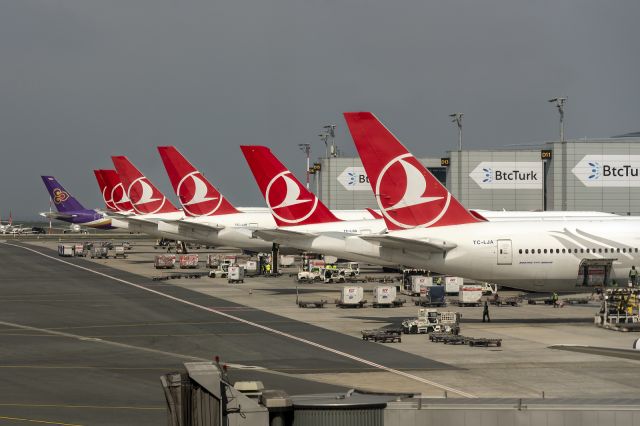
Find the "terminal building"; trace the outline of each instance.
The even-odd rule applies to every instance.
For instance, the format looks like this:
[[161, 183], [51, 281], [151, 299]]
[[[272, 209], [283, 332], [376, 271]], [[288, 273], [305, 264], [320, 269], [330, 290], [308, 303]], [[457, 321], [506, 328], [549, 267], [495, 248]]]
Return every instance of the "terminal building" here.
[[[494, 210], [525, 211], [597, 211], [614, 213], [622, 215], [640, 215], [640, 132], [604, 139], [583, 139], [542, 143], [538, 146], [519, 149], [470, 150], [447, 152], [443, 158], [420, 158], [421, 162], [468, 208]], [[321, 199], [332, 209], [351, 209], [378, 208], [360, 158], [333, 157], [320, 159], [316, 176]]]

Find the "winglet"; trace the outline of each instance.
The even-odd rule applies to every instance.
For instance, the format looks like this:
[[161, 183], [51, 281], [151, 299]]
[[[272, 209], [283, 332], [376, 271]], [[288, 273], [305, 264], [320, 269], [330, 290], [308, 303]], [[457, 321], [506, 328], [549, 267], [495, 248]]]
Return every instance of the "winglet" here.
[[157, 148], [162, 160], [176, 195], [177, 195], [186, 215], [193, 217], [202, 216], [211, 216], [238, 213], [239, 212], [175, 147], [171, 146], [162, 146]]
[[242, 151], [248, 163], [256, 181], [278, 226], [290, 226], [341, 221], [313, 194], [307, 190], [289, 170], [279, 161], [267, 147], [261, 146], [241, 146]]
[[383, 216], [389, 230], [395, 230], [420, 227], [455, 225], [478, 222], [479, 220], [463, 207], [435, 177], [412, 155], [408, 151], [392, 133], [370, 112], [348, 112], [344, 114], [353, 139], [362, 161]]
[[179, 210], [130, 162], [126, 156], [113, 156], [112, 160], [126, 190], [126, 194], [131, 201], [133, 207], [136, 212], [142, 214], [148, 214], [178, 212]]

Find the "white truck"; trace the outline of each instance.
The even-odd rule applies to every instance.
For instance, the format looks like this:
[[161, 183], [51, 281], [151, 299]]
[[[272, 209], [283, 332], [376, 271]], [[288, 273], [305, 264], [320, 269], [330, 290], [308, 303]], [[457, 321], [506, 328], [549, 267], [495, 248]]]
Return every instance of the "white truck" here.
[[362, 308], [366, 304], [366, 300], [364, 300], [364, 292], [363, 287], [359, 286], [346, 286], [342, 288], [339, 299], [336, 300], [336, 305], [341, 308], [350, 307]]
[[323, 278], [322, 269], [317, 266], [310, 266], [309, 270], [301, 270], [298, 272], [297, 279], [298, 282], [306, 282], [321, 281]]
[[227, 277], [228, 279], [228, 283], [244, 283], [245, 271], [244, 266], [234, 265], [228, 267], [228, 273]]
[[227, 278], [228, 274], [228, 270], [230, 266], [228, 263], [221, 263], [223, 264], [219, 264], [217, 268], [209, 271], [208, 276], [211, 278]]
[[481, 285], [464, 285], [460, 287], [458, 299], [458, 306], [480, 306], [483, 293], [483, 289]]
[[459, 322], [461, 315], [456, 312], [439, 312], [435, 309], [429, 308], [423, 308], [419, 310], [418, 317], [405, 320], [401, 323], [404, 334], [422, 334], [434, 332], [440, 332], [449, 333], [457, 335], [460, 329]]

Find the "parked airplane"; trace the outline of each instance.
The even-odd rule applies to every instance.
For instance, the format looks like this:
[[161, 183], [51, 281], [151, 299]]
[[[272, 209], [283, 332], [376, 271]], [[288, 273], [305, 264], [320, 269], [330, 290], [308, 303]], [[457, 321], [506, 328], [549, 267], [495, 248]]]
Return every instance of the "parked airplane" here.
[[[122, 184], [123, 193], [117, 204], [126, 206], [130, 204], [134, 211], [135, 215], [121, 214], [113, 217], [112, 221], [114, 226], [122, 229], [126, 229], [132, 232], [141, 232], [152, 236], [180, 240], [191, 240], [179, 234], [158, 230], [158, 221], [163, 220], [178, 220], [184, 217], [183, 212], [179, 210], [151, 183], [149, 179], [145, 176], [124, 156], [113, 156], [112, 160]], [[123, 201], [126, 195], [127, 202]], [[115, 186], [114, 190], [120, 187]]]
[[53, 176], [41, 176], [41, 177], [58, 212], [44, 212], [39, 214], [44, 217], [55, 219], [70, 223], [72, 231], [80, 231], [81, 226], [104, 229], [111, 229], [111, 219], [100, 212], [83, 207], [73, 196], [62, 187]]
[[278, 227], [277, 229], [258, 229], [253, 233], [258, 237], [290, 247], [294, 247], [301, 250], [329, 254], [345, 259], [388, 265], [398, 266], [398, 262], [385, 260], [379, 257], [346, 250], [345, 242], [351, 235], [378, 234], [387, 229], [383, 219], [341, 220], [301, 184], [298, 180], [273, 154], [268, 148], [261, 146], [241, 146], [242, 151]]
[[[253, 229], [271, 229], [277, 227], [269, 209], [263, 207], [235, 208], [175, 147], [165, 146], [158, 149], [172, 185], [183, 207], [186, 217], [178, 221], [170, 221], [164, 220], [158, 224], [159, 229], [183, 235], [215, 245], [231, 246], [249, 250], [270, 251], [273, 243], [253, 237]], [[334, 213], [341, 218], [372, 218], [371, 213], [365, 210], [343, 210]], [[310, 194], [313, 199], [317, 200], [314, 195]]]
[[579, 291], [583, 286], [593, 284], [597, 272], [605, 283], [615, 279], [622, 283], [626, 281], [630, 267], [640, 261], [638, 252], [640, 245], [640, 220], [602, 217], [589, 220], [518, 220], [494, 222], [481, 220], [463, 207], [394, 136], [374, 115], [368, 112], [345, 113], [346, 121], [361, 158], [389, 232], [381, 235], [365, 235], [349, 239], [348, 248], [358, 253], [410, 266], [487, 281], [522, 289], [538, 291]]
[[104, 169], [95, 171], [97, 178], [99, 174], [103, 182], [99, 182], [105, 203], [110, 211], [119, 213], [125, 215], [129, 215], [133, 214], [133, 207], [127, 195], [119, 176], [115, 170]]

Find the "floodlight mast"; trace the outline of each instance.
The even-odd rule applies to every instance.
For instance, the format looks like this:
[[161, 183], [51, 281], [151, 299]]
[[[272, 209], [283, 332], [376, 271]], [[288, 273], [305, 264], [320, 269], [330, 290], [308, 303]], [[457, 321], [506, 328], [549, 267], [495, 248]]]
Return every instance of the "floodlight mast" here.
[[550, 103], [555, 103], [559, 113], [560, 131], [560, 142], [565, 142], [564, 133], [564, 105], [567, 100], [567, 97], [556, 97], [547, 101]]
[[308, 143], [300, 143], [302, 144], [298, 144], [299, 148], [306, 154], [306, 187], [308, 191], [310, 188], [310, 159], [311, 145]]
[[457, 125], [458, 129], [458, 151], [462, 151], [462, 119], [464, 115], [465, 114], [457, 112], [449, 115], [452, 119], [451, 121]]

